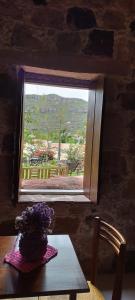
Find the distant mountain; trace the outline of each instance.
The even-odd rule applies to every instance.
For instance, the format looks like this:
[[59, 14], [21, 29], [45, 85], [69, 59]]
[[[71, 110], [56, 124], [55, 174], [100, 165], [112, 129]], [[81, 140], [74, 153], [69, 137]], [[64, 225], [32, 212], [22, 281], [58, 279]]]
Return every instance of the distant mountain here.
[[[68, 130], [75, 134], [85, 126], [87, 117], [87, 107], [88, 103], [85, 100], [77, 98], [72, 98], [62, 97], [58, 95], [54, 94], [44, 95], [37, 95], [31, 94], [33, 95], [26, 95], [24, 101], [24, 112], [26, 117], [25, 120], [25, 124], [26, 128], [33, 130], [38, 130], [46, 132], [50, 131], [57, 131], [61, 128], [63, 130]], [[30, 120], [28, 121], [27, 115], [29, 116]]]

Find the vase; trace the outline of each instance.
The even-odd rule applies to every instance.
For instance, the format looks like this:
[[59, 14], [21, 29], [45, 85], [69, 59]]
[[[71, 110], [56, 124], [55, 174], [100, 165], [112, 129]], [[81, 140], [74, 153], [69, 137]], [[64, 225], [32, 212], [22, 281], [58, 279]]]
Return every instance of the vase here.
[[47, 235], [44, 233], [42, 233], [42, 234], [38, 232], [39, 233], [35, 232], [37, 233], [25, 233], [21, 234], [19, 242], [19, 250], [22, 256], [28, 261], [32, 261], [41, 260], [42, 258], [45, 254], [47, 250], [47, 246], [48, 242]]

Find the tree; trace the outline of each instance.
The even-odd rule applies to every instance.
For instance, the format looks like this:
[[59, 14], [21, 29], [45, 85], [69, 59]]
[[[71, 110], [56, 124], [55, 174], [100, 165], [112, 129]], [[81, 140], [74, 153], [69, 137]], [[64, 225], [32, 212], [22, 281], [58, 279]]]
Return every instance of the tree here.
[[53, 95], [49, 94], [51, 95], [47, 95], [37, 96], [36, 102], [29, 94], [28, 101], [25, 118], [26, 122], [26, 128], [33, 134], [36, 139], [40, 139], [48, 141], [48, 149], [49, 147], [49, 141], [58, 142], [58, 160], [62, 159], [61, 158], [61, 143], [74, 143], [78, 142], [83, 143], [85, 139], [86, 123], [86, 114], [87, 116], [86, 108], [86, 104], [84, 100], [78, 99], [64, 98], [57, 95]]

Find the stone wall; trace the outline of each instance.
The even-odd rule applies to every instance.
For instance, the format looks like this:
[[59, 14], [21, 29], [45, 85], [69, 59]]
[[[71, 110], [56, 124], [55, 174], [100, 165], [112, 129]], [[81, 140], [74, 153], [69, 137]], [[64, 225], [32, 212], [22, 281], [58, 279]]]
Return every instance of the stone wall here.
[[[105, 58], [116, 59], [130, 64], [130, 71], [127, 77], [107, 76], [105, 82], [105, 92], [102, 135], [99, 205], [97, 206], [87, 203], [68, 203], [56, 202], [52, 204], [56, 212], [56, 223], [55, 232], [66, 233], [70, 234], [80, 259], [82, 265], [87, 274], [89, 270], [90, 228], [89, 215], [97, 213], [120, 229], [125, 236], [128, 242], [128, 251], [135, 251], [135, 223], [134, 219], [135, 211], [135, 178], [134, 174], [135, 170], [135, 124], [135, 0], [96, 0], [59, 0], [51, 1], [39, 0], [31, 1], [15, 0], [13, 1], [1, 0], [0, 5], [1, 16], [0, 25], [0, 189], [1, 195], [0, 206], [1, 232], [8, 232], [12, 233], [11, 223], [15, 216], [22, 208], [21, 204], [14, 208], [11, 203], [12, 169], [16, 128], [16, 97], [17, 93], [16, 66], [9, 63], [10, 59], [10, 50], [12, 54], [15, 53], [25, 62], [25, 55], [29, 52], [34, 63], [34, 55], [38, 55], [38, 50], [43, 58], [47, 54], [76, 55], [90, 57], [93, 59], [99, 58], [104, 61]], [[9, 54], [3, 62], [2, 58], [4, 52]]]

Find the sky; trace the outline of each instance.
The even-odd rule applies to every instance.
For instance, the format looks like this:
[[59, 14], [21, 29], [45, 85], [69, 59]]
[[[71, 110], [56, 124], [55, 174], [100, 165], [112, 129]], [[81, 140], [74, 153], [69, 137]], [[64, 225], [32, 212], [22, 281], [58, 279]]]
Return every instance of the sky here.
[[90, 92], [86, 89], [72, 88], [59, 87], [47, 85], [31, 84], [25, 83], [25, 94], [34, 94], [41, 95], [56, 94], [63, 97], [70, 98], [78, 98], [82, 99], [86, 101], [88, 101], [88, 92]]

